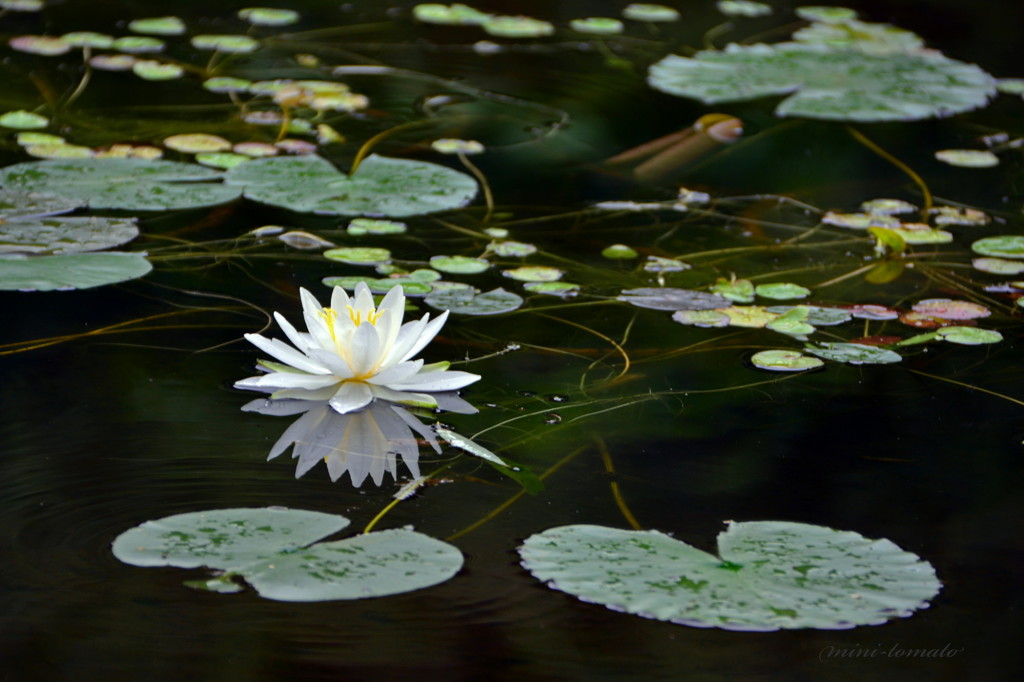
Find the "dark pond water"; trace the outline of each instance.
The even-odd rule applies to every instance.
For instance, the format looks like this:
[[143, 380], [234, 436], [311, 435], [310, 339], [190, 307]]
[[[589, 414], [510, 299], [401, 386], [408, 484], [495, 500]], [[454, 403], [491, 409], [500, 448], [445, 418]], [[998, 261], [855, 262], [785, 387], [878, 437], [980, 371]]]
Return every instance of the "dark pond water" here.
[[[749, 139], [687, 170], [685, 184], [721, 196], [785, 194], [823, 209], [853, 211], [861, 201], [885, 195], [921, 201], [906, 175], [852, 139], [839, 122], [778, 123], [767, 100], [712, 107], [654, 92], [644, 84], [645, 66], [682, 45], [701, 47], [703, 33], [719, 22], [711, 3], [679, 3], [689, 20], [639, 36], [616, 47], [635, 68], [609, 68], [595, 45], [556, 40], [481, 58], [469, 49], [479, 34], [412, 23], [408, 3], [344, 5], [309, 0], [297, 32], [352, 25], [347, 32], [306, 34], [240, 63], [239, 73], [253, 79], [296, 76], [292, 54], [308, 51], [327, 64], [380, 63], [452, 80], [349, 78], [372, 101], [372, 111], [337, 125], [348, 140], [327, 150], [343, 166], [373, 134], [424, 117], [416, 102], [460, 84], [517, 100], [477, 100], [422, 135], [415, 127], [384, 142], [380, 153], [433, 160], [423, 141], [441, 136], [479, 137], [496, 150], [479, 158], [498, 203], [494, 224], [544, 251], [537, 263], [560, 267], [585, 289], [575, 300], [533, 296], [515, 313], [491, 317], [455, 316], [423, 357], [433, 360], [485, 357], [517, 342], [522, 349], [464, 365], [484, 378], [463, 393], [481, 412], [440, 418], [460, 432], [542, 474], [553, 467], [542, 493], [524, 497], [480, 527], [469, 528], [515, 494], [519, 486], [472, 459], [422, 450], [423, 472], [455, 459], [436, 483], [394, 509], [380, 523], [450, 539], [466, 555], [465, 567], [449, 582], [418, 592], [374, 599], [298, 604], [194, 591], [181, 586], [200, 571], [127, 566], [110, 554], [115, 536], [146, 520], [202, 509], [277, 505], [346, 515], [359, 530], [390, 502], [398, 485], [332, 483], [321, 465], [299, 480], [288, 457], [264, 461], [287, 421], [239, 411], [250, 396], [230, 386], [250, 374], [258, 355], [240, 336], [263, 327], [269, 310], [297, 319], [300, 285], [326, 297], [322, 276], [369, 272], [282, 247], [242, 257], [222, 242], [199, 258], [200, 245], [165, 251], [167, 244], [231, 238], [266, 223], [281, 223], [336, 239], [347, 220], [309, 217], [247, 204], [143, 216], [139, 245], [154, 254], [155, 272], [140, 281], [75, 292], [0, 292], [0, 547], [0, 679], [5, 680], [622, 680], [1015, 679], [1020, 672], [1024, 508], [1020, 495], [1024, 422], [1019, 318], [1012, 301], [982, 291], [1000, 278], [970, 269], [974, 238], [1021, 232], [1020, 155], [1007, 154], [996, 171], [970, 171], [938, 165], [931, 152], [999, 131], [1021, 136], [1020, 99], [1004, 96], [986, 110], [946, 120], [865, 125], [859, 129], [922, 175], [937, 198], [990, 212], [995, 223], [965, 229], [888, 284], [869, 284], [860, 276], [819, 287], [867, 263], [873, 249], [862, 233], [832, 231], [812, 249], [770, 249], [814, 227], [815, 216], [773, 200], [724, 202], [715, 215], [656, 213], [597, 214], [587, 208], [598, 200], [672, 200], [673, 185], [640, 186], [593, 171], [600, 159], [687, 125], [712, 109], [741, 117]], [[775, 519], [822, 525], [889, 540], [931, 562], [944, 586], [929, 609], [878, 627], [751, 633], [692, 628], [630, 616], [548, 589], [521, 568], [515, 549], [524, 538], [553, 526], [585, 522], [627, 528], [612, 482], [643, 528], [660, 529], [710, 552], [724, 521]], [[654, 275], [600, 257], [602, 247], [622, 242], [650, 255], [681, 257], [695, 269], [667, 278], [672, 286], [702, 288], [730, 274], [811, 286], [816, 305], [879, 303], [905, 308], [924, 298], [980, 300], [994, 312], [978, 326], [1000, 330], [1005, 340], [994, 345], [914, 347], [898, 365], [829, 364], [821, 371], [797, 375], [757, 371], [748, 360], [757, 349], [802, 347], [799, 341], [762, 329], [707, 329], [675, 324], [668, 313], [613, 302], [622, 288], [657, 286]], [[195, 87], [102, 74], [65, 114], [72, 142], [96, 147], [118, 141], [155, 142], [174, 132], [202, 130], [242, 139], [234, 108]], [[931, 46], [1001, 77], [1018, 76], [1013, 23], [988, 6], [894, 1], [853, 3], [867, 20], [892, 22], [921, 34]], [[104, 2], [95, 7], [56, 3], [38, 15], [0, 15], [0, 35], [125, 30], [118, 22], [172, 11], [149, 2]], [[0, 110], [34, 109], [75, 83], [74, 60], [17, 54], [5, 48], [0, 70]], [[452, 230], [440, 221], [478, 230], [483, 211], [479, 202], [465, 212], [409, 218], [410, 236], [377, 240], [411, 263], [441, 252], [476, 255], [487, 242]], [[486, 9], [552, 20], [617, 14], [625, 2], [504, 2]], [[186, 1], [173, 9], [208, 32], [239, 32], [231, 8]], [[827, 327], [814, 340], [917, 332], [894, 323], [872, 323], [867, 332]], [[3, 166], [29, 160], [4, 132]], [[777, 17], [727, 35], [737, 39], [786, 24]], [[519, 284], [489, 273], [473, 284], [520, 291]], [[540, 138], [556, 110], [568, 112], [565, 130]], [[942, 649], [941, 657], [911, 657], [908, 649]], [[130, 321], [118, 334], [95, 332]], [[764, 34], [780, 40], [792, 27]]]

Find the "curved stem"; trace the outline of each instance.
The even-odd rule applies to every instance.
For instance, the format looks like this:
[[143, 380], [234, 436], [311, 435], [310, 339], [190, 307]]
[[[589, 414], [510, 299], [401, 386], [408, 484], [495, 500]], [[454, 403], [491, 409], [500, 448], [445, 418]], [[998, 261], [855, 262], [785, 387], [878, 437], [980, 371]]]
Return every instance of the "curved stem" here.
[[923, 179], [907, 165], [872, 141], [863, 134], [851, 126], [846, 126], [846, 130], [855, 139], [873, 152], [893, 165], [906, 174], [917, 186], [922, 193], [923, 205], [921, 211], [922, 215], [925, 219], [933, 204], [932, 194]]

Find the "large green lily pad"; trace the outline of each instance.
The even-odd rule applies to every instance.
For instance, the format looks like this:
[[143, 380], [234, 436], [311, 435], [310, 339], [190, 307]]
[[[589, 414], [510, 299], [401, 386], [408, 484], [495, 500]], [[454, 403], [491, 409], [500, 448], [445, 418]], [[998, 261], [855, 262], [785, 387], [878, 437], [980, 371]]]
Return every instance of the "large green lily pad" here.
[[371, 155], [362, 162], [352, 176], [344, 174], [323, 158], [311, 155], [290, 157], [274, 157], [254, 160], [231, 169], [226, 176], [227, 185], [243, 189], [245, 197], [259, 202], [300, 212], [327, 215], [369, 215], [395, 217], [418, 215], [457, 208], [465, 205], [475, 196], [477, 189], [476, 181], [466, 174], [435, 164]]
[[140, 277], [151, 271], [152, 266], [143, 253], [104, 252], [100, 253], [79, 253], [0, 259], [0, 290], [41, 291], [84, 289], [120, 282]]
[[691, 626], [756, 631], [808, 628], [837, 629], [879, 624], [926, 607], [941, 588], [931, 565], [887, 540], [870, 540], [852, 532], [799, 523], [768, 521], [733, 523], [718, 538], [719, 558], [656, 531], [630, 531], [591, 525], [575, 525], [553, 528], [528, 538], [519, 549], [524, 567], [551, 587], [619, 611]]
[[670, 94], [697, 99], [709, 104], [748, 100], [769, 96], [787, 96], [775, 109], [776, 115], [852, 121], [914, 120], [963, 112], [985, 106], [996, 91], [994, 79], [977, 66], [950, 59], [935, 51], [921, 50], [875, 54], [862, 49], [818, 43], [785, 42], [776, 44], [728, 45], [725, 50], [704, 50], [692, 58], [670, 55], [651, 66], [648, 81], [652, 87]]
[[98, 217], [81, 217], [71, 218], [50, 217], [28, 220], [18, 220], [6, 222], [0, 217], [0, 253], [49, 253], [54, 254], [93, 251], [114, 247], [134, 239], [139, 233], [133, 219], [122, 219]]
[[218, 182], [222, 176], [220, 172], [197, 165], [170, 161], [115, 158], [95, 158], [91, 159], [56, 159], [22, 163], [0, 169], [0, 185], [10, 189], [47, 194], [86, 202], [92, 209], [118, 209], [140, 211], [197, 208], [220, 204], [237, 198], [242, 190]]
[[[120, 561], [139, 566], [207, 567], [245, 578], [263, 597], [282, 601], [305, 602], [361, 598], [401, 593], [435, 585], [452, 577], [463, 565], [462, 553], [451, 545], [408, 529], [387, 530], [338, 541], [311, 544], [350, 525], [345, 517], [323, 513], [271, 507], [214, 510], [181, 514], [146, 522], [121, 534], [113, 543], [113, 553]], [[233, 591], [225, 578], [189, 584], [223, 592]]]

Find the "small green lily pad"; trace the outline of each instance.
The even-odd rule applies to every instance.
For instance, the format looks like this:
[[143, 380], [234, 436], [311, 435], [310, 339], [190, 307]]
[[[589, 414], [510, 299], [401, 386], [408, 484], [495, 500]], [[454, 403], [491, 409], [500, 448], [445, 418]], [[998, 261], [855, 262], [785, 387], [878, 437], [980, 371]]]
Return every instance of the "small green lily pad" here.
[[624, 24], [618, 19], [603, 17], [590, 17], [588, 18], [571, 20], [569, 25], [571, 29], [578, 32], [599, 35], [615, 35], [624, 32]]
[[973, 259], [972, 264], [977, 270], [993, 274], [1006, 275], [1016, 275], [1024, 272], [1024, 262], [1008, 260], [1001, 258], [987, 257]]
[[728, 316], [730, 326], [749, 328], [765, 328], [773, 321], [780, 317], [780, 314], [769, 312], [764, 306], [732, 306], [723, 308], [719, 311]]
[[676, 10], [665, 5], [645, 3], [631, 3], [623, 9], [622, 14], [625, 18], [636, 21], [651, 22], [672, 22], [680, 19], [680, 13]]
[[690, 626], [749, 631], [813, 628], [830, 630], [880, 624], [923, 608], [942, 588], [931, 565], [887, 540], [870, 540], [856, 533], [792, 522], [762, 521], [731, 524], [718, 538], [719, 556], [711, 555], [657, 531], [630, 531], [591, 525], [561, 526], [528, 537], [519, 549], [524, 567], [540, 581], [586, 602], [600, 604], [617, 611]]
[[162, 40], [155, 38], [144, 36], [128, 36], [115, 39], [113, 44], [113, 48], [122, 52], [134, 54], [156, 53], [161, 52], [165, 49], [166, 45]]
[[431, 267], [441, 272], [452, 274], [475, 274], [483, 272], [490, 268], [491, 264], [486, 259], [458, 255], [452, 256], [446, 256], [440, 255], [431, 257], [429, 262]]
[[75, 47], [88, 47], [98, 49], [109, 49], [113, 47], [114, 39], [111, 35], [88, 31], [78, 31], [64, 34], [61, 36], [61, 40]]
[[807, 352], [827, 360], [857, 365], [864, 364], [888, 364], [900, 362], [902, 357], [893, 351], [864, 344], [835, 342], [837, 343], [823, 343], [819, 345], [810, 345], [806, 347]]
[[235, 93], [246, 92], [252, 84], [252, 81], [245, 79], [233, 77], [214, 77], [205, 80], [203, 83], [203, 88], [211, 92], [220, 93]]
[[724, 14], [728, 16], [757, 17], [770, 15], [773, 12], [772, 7], [766, 4], [749, 0], [719, 0], [716, 4], [717, 9]]
[[168, 148], [180, 152], [192, 154], [228, 151], [232, 146], [228, 140], [216, 135], [201, 133], [176, 134], [164, 139], [163, 144]]
[[792, 283], [771, 283], [759, 285], [754, 289], [757, 296], [779, 300], [799, 299], [808, 297], [811, 292], [808, 288]]
[[757, 352], [751, 358], [751, 363], [758, 368], [770, 371], [790, 372], [797, 371], [805, 371], [822, 367], [824, 363], [821, 359], [807, 356], [797, 351], [787, 350], [770, 350]]
[[515, 257], [522, 258], [533, 254], [537, 252], [537, 247], [531, 244], [513, 241], [501, 241], [499, 242], [493, 242], [488, 245], [488, 251], [500, 257], [515, 258]]
[[32, 35], [23, 35], [11, 38], [7, 43], [11, 48], [20, 52], [45, 56], [59, 56], [69, 52], [74, 48], [71, 44], [57, 37]]
[[184, 69], [177, 64], [165, 63], [153, 60], [136, 60], [131, 67], [134, 74], [145, 80], [156, 81], [171, 80], [179, 78], [184, 75]]
[[320, 157], [308, 155], [295, 157], [285, 156], [257, 159], [230, 170], [226, 176], [226, 183], [242, 190], [248, 199], [296, 211], [324, 215], [373, 215], [395, 217], [418, 215], [462, 207], [476, 194], [477, 183], [467, 175], [442, 166], [425, 162], [394, 159], [373, 155], [364, 160], [353, 175], [348, 176]]
[[118, 72], [131, 70], [137, 58], [127, 54], [102, 54], [92, 56], [89, 60], [89, 65], [95, 69], [102, 71]]
[[143, 253], [102, 252], [98, 253], [77, 253], [4, 259], [0, 268], [0, 290], [43, 291], [85, 289], [125, 281], [143, 276], [152, 270], [152, 266]]
[[939, 338], [952, 343], [963, 345], [978, 345], [996, 343], [1003, 340], [1003, 336], [997, 331], [972, 327], [952, 326], [939, 329], [935, 333]]
[[533, 293], [557, 296], [563, 298], [569, 298], [578, 294], [581, 287], [579, 284], [568, 282], [557, 282], [528, 282], [523, 285], [524, 290]]
[[861, 211], [870, 214], [892, 215], [910, 213], [917, 211], [918, 207], [911, 203], [900, 199], [887, 199], [883, 198], [863, 202], [860, 207]]
[[658, 288], [642, 288], [623, 290], [618, 300], [626, 302], [638, 307], [659, 310], [704, 310], [728, 307], [730, 301], [724, 297], [701, 291], [667, 287]]
[[1024, 258], [1024, 236], [1016, 235], [1001, 235], [981, 239], [974, 242], [971, 247], [974, 252], [984, 256], [1003, 258]]
[[500, 288], [485, 293], [475, 294], [471, 288], [460, 288], [444, 290], [440, 290], [436, 289], [424, 299], [429, 306], [441, 310], [448, 310], [453, 313], [471, 315], [493, 315], [514, 311], [523, 305], [523, 299], [519, 296]]
[[691, 266], [677, 259], [654, 256], [648, 256], [646, 261], [643, 266], [644, 272], [661, 273], [680, 272], [690, 269]]
[[454, 154], [475, 155], [483, 153], [485, 149], [482, 143], [474, 140], [467, 140], [448, 138], [434, 140], [431, 144], [432, 149], [440, 153], [447, 154]]
[[300, 16], [298, 12], [286, 9], [258, 7], [241, 9], [237, 13], [238, 17], [254, 25], [267, 26], [281, 26], [290, 25], [298, 22]]
[[200, 34], [191, 37], [192, 46], [198, 49], [219, 51], [224, 53], [239, 54], [255, 52], [259, 47], [259, 41], [247, 35]]
[[564, 271], [550, 266], [524, 266], [516, 268], [502, 271], [503, 276], [520, 281], [527, 282], [551, 282], [559, 280], [564, 275]]
[[368, 234], [380, 235], [391, 234], [400, 234], [406, 232], [407, 228], [406, 224], [402, 222], [361, 218], [355, 218], [348, 223], [347, 232], [351, 235], [356, 236], [360, 236]]
[[604, 248], [600, 253], [605, 258], [613, 260], [628, 260], [637, 258], [639, 254], [635, 249], [623, 244], [614, 244]]
[[729, 326], [730, 316], [718, 309], [712, 309], [710, 310], [680, 310], [673, 313], [672, 319], [681, 324], [705, 328], [719, 328]]
[[0, 126], [12, 129], [23, 130], [34, 130], [44, 128], [49, 125], [49, 119], [41, 115], [23, 110], [9, 111], [0, 115]]
[[450, 6], [434, 3], [425, 3], [413, 6], [413, 15], [416, 20], [426, 23], [445, 25], [481, 25], [493, 15], [485, 13], [463, 4], [455, 3]]
[[391, 259], [391, 253], [388, 249], [375, 247], [343, 247], [327, 250], [322, 254], [328, 259], [356, 265], [372, 265], [386, 262]]
[[754, 301], [755, 297], [755, 288], [752, 282], [746, 279], [734, 279], [718, 278], [715, 283], [711, 288], [712, 292], [732, 301], [740, 303], [750, 303]]
[[967, 168], [990, 168], [999, 165], [999, 157], [990, 151], [986, 150], [948, 149], [935, 152], [935, 158], [940, 161], [949, 165]]
[[484, 31], [493, 36], [508, 38], [533, 38], [549, 36], [554, 34], [554, 25], [549, 22], [525, 16], [488, 16], [480, 25]]
[[138, 19], [129, 22], [128, 27], [132, 32], [151, 35], [175, 36], [184, 34], [186, 30], [185, 24], [179, 17], [173, 16]]

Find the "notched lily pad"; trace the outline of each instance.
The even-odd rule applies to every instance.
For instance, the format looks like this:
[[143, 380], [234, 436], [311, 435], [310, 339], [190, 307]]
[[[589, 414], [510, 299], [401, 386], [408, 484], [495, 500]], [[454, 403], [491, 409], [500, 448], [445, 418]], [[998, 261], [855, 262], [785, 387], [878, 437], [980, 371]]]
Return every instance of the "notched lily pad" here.
[[661, 288], [641, 288], [625, 290], [618, 296], [618, 300], [629, 303], [638, 307], [659, 310], [705, 310], [728, 307], [730, 303], [728, 299], [711, 293], [694, 290], [675, 288], [663, 287]]
[[[264, 597], [280, 601], [301, 602], [354, 599], [402, 593], [435, 585], [450, 579], [462, 566], [463, 556], [454, 546], [408, 529], [387, 530], [338, 541], [311, 544], [350, 525], [348, 519], [337, 515], [279, 508], [228, 509], [182, 514], [144, 523], [123, 533], [113, 542], [113, 554], [123, 562], [139, 566], [204, 567], [229, 573], [215, 581], [230, 581], [230, 575], [241, 575]], [[214, 586], [214, 592], [235, 592]]]
[[448, 310], [454, 313], [472, 315], [492, 315], [510, 312], [519, 308], [523, 303], [523, 299], [519, 296], [500, 288], [481, 294], [477, 294], [469, 287], [435, 291], [427, 296], [424, 300], [431, 307], [441, 310]]
[[425, 162], [395, 159], [372, 155], [365, 159], [352, 176], [348, 176], [320, 157], [308, 155], [293, 157], [276, 157], [257, 159], [232, 169], [226, 175], [226, 183], [243, 191], [246, 197], [255, 201], [299, 212], [327, 215], [373, 215], [395, 217], [418, 215], [457, 208], [465, 205], [476, 195], [477, 184], [470, 176], [442, 166]]
[[630, 531], [591, 525], [576, 525], [553, 528], [529, 537], [518, 550], [525, 568], [550, 587], [618, 611], [695, 627], [716, 627], [730, 630], [769, 631], [784, 629], [846, 629], [863, 625], [879, 625], [893, 618], [905, 617], [922, 608], [942, 589], [931, 565], [887, 540], [870, 540], [856, 533], [800, 523], [765, 521], [733, 523], [718, 538], [719, 556], [711, 555], [657, 531]]
[[222, 177], [219, 172], [196, 165], [158, 160], [104, 158], [87, 159], [49, 160], [22, 163], [0, 169], [0, 185], [28, 192], [36, 192], [86, 201], [90, 207], [141, 211], [196, 208], [217, 205], [237, 198], [242, 190], [216, 182]]

